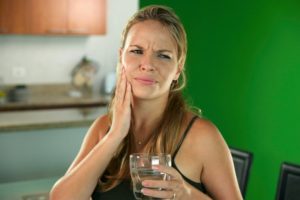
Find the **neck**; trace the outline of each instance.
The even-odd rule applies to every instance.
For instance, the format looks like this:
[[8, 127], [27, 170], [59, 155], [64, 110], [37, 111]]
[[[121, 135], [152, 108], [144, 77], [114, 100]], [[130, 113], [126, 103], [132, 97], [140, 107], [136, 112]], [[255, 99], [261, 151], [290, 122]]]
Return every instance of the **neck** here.
[[158, 125], [163, 115], [164, 109], [165, 111], [167, 101], [168, 99], [166, 98], [162, 101], [161, 99], [153, 100], [147, 100], [133, 99], [133, 108], [132, 108], [135, 126], [133, 131], [134, 137], [134, 141], [133, 141], [136, 145], [136, 150], [139, 151], [142, 149], [150, 138], [153, 131]]

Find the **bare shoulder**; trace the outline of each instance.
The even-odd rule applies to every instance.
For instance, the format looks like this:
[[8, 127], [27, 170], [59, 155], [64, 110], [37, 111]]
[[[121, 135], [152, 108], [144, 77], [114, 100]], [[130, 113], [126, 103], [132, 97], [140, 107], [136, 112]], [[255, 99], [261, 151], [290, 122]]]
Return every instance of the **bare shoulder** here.
[[[192, 120], [195, 115], [192, 113], [187, 113], [184, 119], [181, 132], [185, 134], [187, 130], [188, 131], [177, 155], [175, 160], [176, 164], [186, 177], [196, 182], [203, 181], [201, 177], [202, 177], [203, 172], [208, 163], [215, 162], [209, 159], [212, 157], [217, 158], [213, 155], [220, 151], [215, 148], [224, 148], [224, 142], [220, 133], [217, 127], [210, 121], [203, 118], [199, 117], [191, 124]], [[191, 123], [190, 129], [188, 128]]]
[[222, 135], [217, 127], [210, 121], [206, 119], [201, 118], [197, 118], [193, 124], [187, 136], [187, 148], [193, 157], [193, 163], [199, 164], [201, 168], [200, 177], [200, 181], [204, 183], [208, 192], [216, 199], [241, 199], [237, 181], [235, 175], [234, 168], [231, 156], [230, 151]]
[[105, 135], [109, 127], [109, 117], [106, 115], [102, 115], [97, 118], [90, 127], [85, 136], [81, 145], [81, 147], [76, 157], [71, 165], [67, 171], [67, 173], [71, 170], [86, 156]]
[[106, 115], [99, 116], [92, 124], [88, 130], [86, 134], [82, 143], [82, 149], [90, 149], [96, 145], [105, 135], [107, 131], [109, 128], [109, 117], [105, 114]]
[[220, 132], [216, 126], [210, 121], [206, 119], [200, 117], [196, 119], [191, 128], [189, 132], [190, 137], [197, 143], [205, 144], [206, 143], [216, 142], [222, 138], [222, 136]]
[[106, 114], [103, 115], [98, 117], [93, 123], [89, 129], [88, 133], [86, 134], [90, 134], [99, 139], [100, 140], [107, 132], [110, 126], [110, 120], [108, 115]]
[[[199, 156], [200, 153], [203, 159], [209, 159], [213, 156], [214, 158], [228, 154], [228, 147], [222, 135], [216, 125], [210, 121], [206, 119], [198, 117], [195, 121], [192, 126], [190, 130], [187, 138], [190, 145], [195, 146], [195, 150]], [[205, 160], [201, 160], [204, 161], [205, 163]]]

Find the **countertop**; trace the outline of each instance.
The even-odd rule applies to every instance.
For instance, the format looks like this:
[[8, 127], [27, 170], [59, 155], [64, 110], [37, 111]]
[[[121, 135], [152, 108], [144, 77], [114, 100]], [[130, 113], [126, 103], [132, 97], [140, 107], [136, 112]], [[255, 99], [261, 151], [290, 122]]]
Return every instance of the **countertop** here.
[[[76, 90], [69, 84], [50, 84], [48, 85], [35, 85], [27, 86], [28, 97], [26, 100], [14, 102], [7, 102], [3, 104], [0, 104], [0, 112], [9, 111], [32, 110], [50, 109], [69, 108], [75, 108], [94, 107], [107, 106], [108, 102], [109, 102], [110, 98], [109, 96], [105, 96], [98, 94], [93, 93], [86, 90]], [[79, 97], [73, 97], [69, 95], [71, 91], [79, 91], [82, 95]]]
[[105, 96], [93, 93], [86, 90], [81, 90], [81, 97], [72, 97], [69, 95], [70, 91], [74, 91], [74, 88], [68, 84], [50, 84], [48, 85], [33, 85], [27, 86], [28, 96], [25, 100], [17, 102], [7, 102], [3, 104], [0, 104], [0, 132], [41, 129], [81, 126], [88, 126], [100, 115], [106, 112], [107, 106], [110, 100], [110, 96]]

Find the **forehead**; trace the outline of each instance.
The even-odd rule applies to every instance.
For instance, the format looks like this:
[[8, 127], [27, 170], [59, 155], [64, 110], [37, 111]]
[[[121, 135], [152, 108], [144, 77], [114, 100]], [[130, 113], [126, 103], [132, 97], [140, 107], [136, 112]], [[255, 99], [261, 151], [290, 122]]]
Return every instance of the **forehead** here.
[[170, 32], [167, 27], [163, 25], [159, 22], [154, 20], [146, 20], [146, 21], [135, 23], [130, 29], [127, 35], [125, 46], [134, 45], [139, 45], [143, 47], [144, 48], [151, 46], [155, 49], [165, 49], [176, 52], [177, 46]]

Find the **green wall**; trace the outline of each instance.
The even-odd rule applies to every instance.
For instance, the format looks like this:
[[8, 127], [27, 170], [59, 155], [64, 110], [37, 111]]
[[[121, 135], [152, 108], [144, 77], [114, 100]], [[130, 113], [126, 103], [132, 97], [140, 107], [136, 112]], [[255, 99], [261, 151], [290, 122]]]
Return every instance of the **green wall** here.
[[140, 8], [149, 4], [163, 4], [172, 7], [181, 18], [187, 30], [189, 46], [189, 51], [186, 68], [188, 76], [188, 85], [185, 92], [194, 105], [200, 107], [203, 111], [205, 116], [212, 120], [219, 128], [227, 142], [230, 146], [247, 150], [253, 152], [254, 160], [247, 191], [246, 200], [275, 199], [277, 184], [281, 162], [286, 161], [300, 164], [300, 128], [299, 124], [300, 104], [300, 47], [300, 1], [295, 0], [277, 1], [258, 0], [250, 1], [176, 1], [140, 0]]

